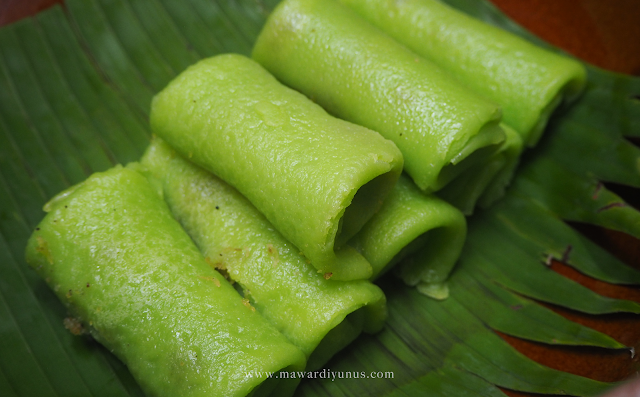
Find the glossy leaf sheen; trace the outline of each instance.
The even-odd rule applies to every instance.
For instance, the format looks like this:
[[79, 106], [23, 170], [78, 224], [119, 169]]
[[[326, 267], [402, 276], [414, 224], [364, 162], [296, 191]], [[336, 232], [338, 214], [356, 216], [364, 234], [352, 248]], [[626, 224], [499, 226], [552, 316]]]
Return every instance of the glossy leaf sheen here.
[[[590, 68], [587, 92], [575, 106], [553, 117], [541, 143], [525, 157], [505, 199], [469, 219], [469, 238], [450, 283], [451, 298], [441, 303], [425, 297], [390, 277], [381, 282], [389, 301], [390, 317], [386, 330], [374, 336], [363, 336], [327, 365], [333, 371], [395, 372], [393, 379], [309, 379], [302, 382], [297, 394], [308, 396], [345, 395], [399, 396], [414, 395], [455, 396], [501, 396], [498, 386], [532, 392], [587, 396], [601, 394], [609, 385], [543, 367], [516, 352], [491, 329], [545, 343], [621, 348], [620, 344], [605, 335], [573, 323], [536, 304], [530, 297], [588, 313], [640, 312], [639, 304], [601, 297], [543, 266], [550, 257], [561, 259], [585, 274], [612, 283], [640, 284], [640, 275], [568, 227], [563, 220], [589, 222], [640, 236], [640, 214], [603, 186], [604, 181], [640, 187], [639, 150], [627, 142], [623, 136], [640, 136], [640, 102], [628, 99], [640, 92], [640, 80]], [[185, 67], [203, 57], [225, 52], [248, 54], [264, 20], [277, 1], [229, 0], [136, 0], [132, 1], [68, 0], [64, 11], [58, 7], [0, 30], [0, 358], [0, 396], [142, 396], [142, 392], [121, 362], [94, 341], [72, 335], [62, 325], [66, 310], [23, 260], [26, 241], [43, 214], [40, 207], [53, 195], [97, 171], [139, 159], [149, 141], [148, 113], [151, 97]], [[545, 46], [540, 40], [526, 33], [484, 1], [446, 0], [450, 4], [478, 18], [507, 29]]]

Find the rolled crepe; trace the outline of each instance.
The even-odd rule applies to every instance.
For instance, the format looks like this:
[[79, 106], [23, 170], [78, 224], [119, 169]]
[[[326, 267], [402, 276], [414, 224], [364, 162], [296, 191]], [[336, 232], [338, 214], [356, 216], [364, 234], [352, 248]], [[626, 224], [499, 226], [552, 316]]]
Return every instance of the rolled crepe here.
[[166, 205], [143, 176], [131, 169], [119, 167], [92, 176], [84, 182], [54, 198], [48, 205], [49, 212], [29, 240], [26, 253], [27, 261], [47, 282], [61, 300], [94, 337], [123, 361], [146, 393], [155, 396], [226, 396], [267, 395], [277, 387], [279, 393], [292, 394], [296, 380], [267, 379], [267, 372], [303, 370], [306, 356], [261, 316], [243, 304], [242, 298], [223, 276], [209, 266], [189, 237], [174, 219]]
[[321, 108], [299, 93], [284, 86], [254, 61], [238, 55], [223, 55], [201, 61], [181, 74], [153, 99], [151, 113], [152, 130], [184, 156], [218, 176], [241, 192], [277, 229], [283, 236], [296, 245], [321, 273], [338, 280], [365, 279], [371, 276], [370, 264], [354, 250], [344, 245], [379, 208], [384, 198], [395, 184], [403, 164], [402, 156], [395, 145], [371, 130], [331, 117]]
[[242, 290], [250, 304], [309, 357], [307, 370], [319, 369], [325, 362], [359, 335], [362, 330], [370, 333], [379, 331], [383, 327], [386, 317], [386, 299], [380, 288], [365, 280], [343, 281], [328, 280], [311, 266], [297, 248], [283, 238], [254, 206], [233, 188], [212, 174], [182, 158], [164, 142], [156, 138], [140, 161], [162, 185], [164, 197], [173, 213], [212, 265], [223, 270]]
[[258, 38], [253, 51], [253, 57], [281, 81], [311, 98], [332, 113], [346, 120], [371, 128], [396, 143], [404, 156], [405, 170], [422, 190], [429, 192], [438, 190], [466, 170], [486, 161], [504, 139], [504, 133], [499, 125], [501, 112], [500, 108], [467, 90], [429, 61], [416, 55], [369, 24], [348, 8], [331, 0], [285, 0], [273, 11]]
[[476, 205], [486, 208], [502, 197], [513, 177], [523, 149], [522, 137], [513, 129], [507, 125], [503, 125], [506, 137], [499, 150], [492, 155], [483, 167], [474, 168], [455, 180], [436, 194], [460, 210], [464, 215], [472, 215]]
[[461, 253], [466, 235], [466, 221], [464, 215], [451, 205], [436, 196], [423, 194], [408, 177], [402, 175], [393, 191], [385, 201], [382, 208], [349, 243], [368, 259], [374, 270], [374, 279], [380, 276], [397, 264], [397, 273], [407, 284], [418, 287], [421, 292], [437, 299], [443, 299], [448, 296], [447, 279]]
[[499, 104], [503, 109], [503, 121], [518, 131], [527, 146], [532, 146], [538, 141], [553, 110], [562, 102], [571, 102], [579, 95], [586, 83], [586, 70], [579, 62], [556, 54], [537, 46], [513, 34], [475, 19], [436, 0], [340, 0], [373, 24], [418, 54], [432, 61], [457, 78], [462, 84]]

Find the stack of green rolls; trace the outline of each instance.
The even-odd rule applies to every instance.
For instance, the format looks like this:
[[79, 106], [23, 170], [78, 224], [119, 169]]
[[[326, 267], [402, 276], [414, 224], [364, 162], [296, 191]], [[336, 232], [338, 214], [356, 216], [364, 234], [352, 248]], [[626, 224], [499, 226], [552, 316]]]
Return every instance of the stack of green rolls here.
[[342, 281], [328, 280], [307, 262], [296, 247], [282, 237], [256, 208], [234, 189], [218, 178], [184, 159], [162, 141], [155, 139], [140, 162], [161, 185], [164, 197], [173, 213], [212, 265], [225, 271], [230, 279], [239, 285], [248, 302], [294, 344], [303, 351], [309, 360], [307, 370], [320, 368], [330, 357], [357, 337], [362, 330], [371, 333], [381, 330], [386, 318], [386, 299], [380, 288], [365, 280]]
[[375, 130], [395, 143], [403, 154], [405, 164], [404, 169], [412, 178], [418, 187], [427, 193], [439, 190], [467, 170], [477, 167], [498, 149], [505, 136], [500, 124], [501, 110], [498, 105], [484, 100], [463, 87], [434, 64], [413, 53], [372, 26], [346, 7], [332, 0], [285, 0], [272, 12], [254, 46], [252, 57], [281, 81], [311, 98], [334, 115]]
[[504, 109], [503, 121], [521, 134], [525, 145], [532, 146], [539, 140], [550, 116], [556, 107], [562, 103], [570, 103], [578, 97], [586, 83], [586, 70], [579, 62], [541, 48], [515, 35], [475, 19], [436, 0], [339, 0], [377, 27], [418, 54], [432, 61], [467, 87], [500, 105]]
[[[350, 253], [334, 259], [347, 265], [365, 263], [368, 270], [347, 281], [314, 266], [304, 251], [287, 240], [247, 198], [221, 179], [183, 158], [175, 149], [156, 137], [140, 162], [99, 173], [53, 199], [46, 207], [49, 212], [28, 243], [27, 259], [58, 294], [76, 320], [126, 363], [146, 392], [155, 395], [287, 395], [293, 391], [300, 376], [287, 380], [266, 374], [317, 369], [360, 334], [380, 331], [386, 319], [386, 300], [382, 291], [370, 281], [410, 251], [420, 251], [416, 244], [404, 250], [402, 246], [435, 228], [444, 228], [439, 244], [452, 248], [448, 253], [429, 253], [420, 256], [443, 258], [444, 267], [433, 272], [445, 276], [459, 253], [465, 227], [463, 216], [443, 201], [437, 205], [441, 222], [423, 214], [413, 219], [404, 215], [430, 200], [405, 180], [397, 184], [403, 160], [395, 145], [374, 132], [331, 117], [306, 98], [279, 84], [251, 59], [235, 55], [225, 55], [203, 61], [186, 72], [154, 101], [152, 126], [179, 126], [183, 141], [196, 140], [183, 156], [204, 160], [205, 166], [228, 168], [227, 178], [244, 188], [255, 182], [254, 191], [272, 193], [282, 190], [286, 199], [297, 198], [307, 212], [335, 213], [328, 223], [334, 234], [323, 238], [338, 240], [340, 228], [345, 237], [339, 250]], [[237, 140], [248, 145], [227, 147], [212, 153], [206, 135], [225, 109], [215, 108], [216, 104], [231, 107], [226, 122], [236, 128], [215, 143]], [[386, 217], [394, 218], [395, 236], [366, 231]], [[216, 84], [221, 80], [233, 96], [238, 80], [246, 82], [234, 104], [229, 97], [211, 98], [222, 92]], [[182, 115], [172, 124], [157, 121], [185, 104], [173, 103], [176, 99], [186, 101], [188, 117]], [[268, 178], [291, 166], [298, 173], [287, 183]], [[194, 100], [204, 104], [204, 108], [192, 107], [192, 85], [211, 91], [198, 93]], [[289, 154], [267, 151], [284, 140]], [[314, 193], [334, 193], [337, 197], [317, 197]], [[301, 194], [301, 182], [312, 186]], [[278, 114], [271, 113], [277, 105], [285, 108]], [[308, 213], [292, 222], [304, 223]], [[409, 267], [421, 277], [420, 266]], [[355, 204], [356, 208], [350, 215], [345, 208]], [[236, 158], [223, 160], [223, 156], [236, 153]], [[443, 277], [430, 277], [439, 286]], [[263, 135], [281, 131], [269, 140]], [[461, 234], [449, 241], [456, 228]], [[317, 232], [312, 222], [307, 232]], [[263, 176], [268, 186], [257, 183]], [[250, 145], [256, 136], [260, 144]], [[284, 157], [291, 163], [279, 164]]]
[[373, 273], [370, 265], [361, 255], [345, 244], [380, 207], [384, 199], [394, 186], [403, 167], [403, 158], [395, 145], [369, 129], [331, 117], [322, 108], [298, 93], [284, 86], [257, 64], [249, 59], [239, 55], [228, 54], [205, 59], [190, 67], [176, 78], [153, 99], [150, 120], [152, 130], [185, 157], [218, 176], [242, 193], [278, 230], [283, 236], [296, 245], [319, 271], [337, 280], [366, 279]]
[[[424, 240], [427, 232], [435, 228], [440, 231], [430, 233], [440, 248], [403, 267], [402, 276], [411, 286], [419, 284], [422, 291], [439, 291], [430, 296], [446, 297], [445, 281], [461, 251], [466, 229], [463, 216], [455, 208], [434, 198], [425, 198], [423, 193], [408, 187], [406, 183], [396, 184], [403, 159], [395, 145], [375, 132], [332, 117], [307, 98], [283, 86], [254, 61], [238, 55], [222, 55], [204, 60], [186, 70], [157, 95], [152, 105], [151, 124], [154, 131], [183, 156], [200, 165], [237, 189], [268, 219], [279, 232], [303, 253], [317, 270], [333, 280], [374, 279], [383, 269], [407, 255], [409, 248], [402, 249], [416, 239]], [[410, 197], [397, 206], [386, 199], [389, 190], [392, 196]], [[390, 222], [403, 231], [392, 235]], [[390, 248], [388, 254], [378, 255], [382, 246]], [[422, 208], [409, 210], [416, 216], [407, 216], [406, 209], [413, 206]], [[358, 233], [370, 218], [366, 232]], [[379, 231], [371, 230], [373, 224], [384, 228]], [[265, 109], [270, 109], [269, 117], [265, 120]], [[439, 238], [444, 229], [447, 239]]]
[[[339, 0], [373, 25], [419, 55], [434, 63], [468, 89], [500, 105], [503, 110], [503, 123], [517, 132], [518, 136], [508, 131], [507, 140], [500, 152], [493, 156], [483, 173], [486, 179], [492, 168], [500, 168], [486, 183], [483, 191], [469, 189], [468, 180], [461, 181], [441, 192], [442, 196], [470, 215], [477, 200], [482, 207], [487, 207], [501, 197], [515, 169], [517, 161], [525, 146], [532, 147], [538, 142], [551, 115], [557, 107], [570, 104], [580, 95], [586, 83], [586, 70], [580, 62], [541, 48], [513, 34], [475, 19], [437, 0]], [[497, 163], [503, 161], [502, 167], [497, 167]]]
[[[252, 59], [232, 53], [205, 59], [185, 70], [153, 99], [150, 121], [155, 137], [140, 162], [99, 173], [53, 198], [44, 208], [48, 213], [28, 242], [26, 259], [65, 304], [79, 325], [124, 361], [147, 394], [161, 396], [243, 396], [292, 395], [302, 372], [318, 369], [362, 332], [373, 333], [383, 328], [387, 314], [385, 294], [373, 282], [391, 271], [425, 295], [444, 300], [448, 295], [446, 282], [463, 248], [466, 232], [466, 217], [478, 204], [489, 205], [503, 194], [525, 146], [536, 144], [553, 109], [577, 96], [585, 83], [583, 66], [466, 17], [433, 0], [285, 0], [272, 13], [256, 43]], [[283, 371], [297, 376], [270, 376]]]
[[477, 202], [487, 206], [501, 197], [513, 174], [524, 145], [533, 145], [539, 138], [550, 115], [559, 103], [573, 101], [584, 87], [586, 71], [580, 63], [537, 47], [517, 37], [465, 16], [434, 0], [343, 0], [342, 5], [332, 0], [284, 0], [271, 14], [254, 47], [253, 57], [280, 80], [308, 96], [337, 116], [377, 131], [397, 144], [405, 159], [405, 170], [423, 192], [436, 192], [467, 214], [471, 214]]

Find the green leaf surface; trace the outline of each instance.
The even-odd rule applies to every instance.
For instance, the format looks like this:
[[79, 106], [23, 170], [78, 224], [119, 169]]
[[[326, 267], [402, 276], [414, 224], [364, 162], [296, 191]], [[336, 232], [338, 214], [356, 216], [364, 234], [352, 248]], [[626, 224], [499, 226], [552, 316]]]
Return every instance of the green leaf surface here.
[[[390, 277], [381, 282], [389, 300], [390, 318], [385, 330], [374, 336], [363, 336], [326, 366], [332, 372], [394, 373], [393, 378], [319, 378], [303, 380], [297, 394], [308, 396], [368, 395], [373, 396], [503, 396], [498, 386], [527, 392], [592, 396], [605, 391], [610, 385], [546, 368], [521, 355], [495, 334], [495, 330], [526, 339], [555, 345], [581, 345], [617, 349], [625, 347], [608, 336], [571, 322], [535, 302], [543, 301], [587, 313], [640, 312], [638, 303], [602, 297], [544, 266], [553, 257], [594, 278], [617, 284], [640, 285], [640, 274], [569, 227], [564, 221], [588, 222], [640, 236], [640, 214], [607, 188], [603, 181], [640, 187], [640, 151], [623, 137], [640, 137], [640, 101], [631, 98], [640, 93], [640, 79], [589, 68], [589, 86], [581, 101], [553, 117], [539, 146], [526, 154], [506, 198], [487, 211], [479, 211], [469, 221], [469, 237], [461, 259], [450, 281], [450, 298], [442, 302], [432, 301]], [[248, 53], [275, 0], [182, 0], [68, 0], [64, 9], [58, 6], [0, 30], [0, 396], [140, 396], [144, 395], [123, 364], [95, 341], [70, 334], [62, 324], [67, 312], [44, 283], [26, 264], [22, 254], [31, 231], [43, 216], [42, 207], [50, 197], [96, 171], [137, 160], [149, 143], [148, 111], [152, 96], [178, 73], [198, 59], [224, 52]], [[547, 47], [542, 41], [528, 34], [484, 0], [446, 0], [453, 6]]]
[[[507, 290], [485, 278], [477, 279], [465, 272], [458, 272], [452, 287], [452, 297], [460, 303], [491, 328], [501, 332], [525, 339], [551, 344], [595, 346], [616, 349], [624, 348], [625, 346], [605, 335], [591, 329], [572, 322], [529, 299], [522, 297]], [[477, 296], [484, 296], [480, 301]]]

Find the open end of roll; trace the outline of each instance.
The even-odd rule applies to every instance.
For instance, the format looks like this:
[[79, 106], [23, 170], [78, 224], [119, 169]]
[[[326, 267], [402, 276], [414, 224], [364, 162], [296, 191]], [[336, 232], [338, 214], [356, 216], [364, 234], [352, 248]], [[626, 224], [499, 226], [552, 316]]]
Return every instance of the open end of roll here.
[[368, 220], [381, 208], [383, 201], [396, 183], [399, 174], [393, 172], [388, 172], [378, 176], [359, 188], [353, 197], [350, 204], [345, 210], [339, 222], [338, 229], [335, 239], [334, 248], [340, 248], [361, 229]]
[[348, 245], [344, 245], [334, 251], [336, 258], [334, 262], [329, 266], [324, 269], [324, 274], [325, 278], [340, 281], [360, 280], [369, 279], [372, 275], [373, 271], [370, 263], [355, 249]]
[[430, 284], [439, 283], [444, 283], [447, 279], [459, 257], [463, 246], [466, 235], [466, 229], [464, 217], [461, 214], [460, 218], [445, 226], [432, 229], [425, 233], [420, 237], [421, 243], [417, 250], [400, 264], [399, 271], [400, 276], [406, 284], [414, 286], [420, 283], [426, 283]]
[[487, 188], [494, 179], [507, 163], [507, 159], [503, 152], [495, 152], [482, 167], [474, 167], [469, 169], [450, 183], [436, 194], [457, 208], [465, 215], [469, 216], [473, 214], [476, 204]]
[[500, 147], [505, 138], [505, 133], [501, 126], [496, 121], [485, 124], [476, 135], [469, 139], [463, 149], [452, 158], [450, 163], [441, 169], [434, 186], [430, 190], [431, 192], [439, 190], [467, 170], [476, 165], [483, 166], [488, 160]]
[[580, 65], [575, 71], [572, 78], [559, 90], [563, 98], [563, 104], [570, 104], [577, 100], [583, 92], [585, 88], [587, 78], [586, 74], [586, 70]]
[[532, 147], [536, 145], [540, 139], [550, 118], [556, 109], [569, 105], [575, 101], [582, 93], [586, 84], [586, 75], [584, 69], [579, 69], [570, 74], [574, 77], [565, 82], [566, 83], [559, 87], [556, 93], [541, 111], [536, 123], [532, 128], [525, 136], [525, 143], [527, 147]]
[[529, 132], [526, 136], [526, 140], [525, 143], [527, 147], [532, 147], [536, 145], [540, 139], [552, 114], [562, 101], [563, 95], [562, 93], [558, 93], [541, 111], [536, 123]]
[[361, 334], [365, 320], [365, 314], [362, 307], [346, 316], [339, 324], [329, 331], [310, 356], [307, 362], [307, 371], [313, 371], [319, 369], [337, 353], [347, 346]]
[[377, 279], [383, 275], [391, 269], [397, 264], [406, 258], [409, 257], [417, 252], [425, 245], [429, 238], [429, 230], [417, 237], [404, 247], [397, 253], [393, 257], [386, 265], [375, 274], [372, 281]]
[[497, 173], [483, 192], [477, 203], [480, 208], [487, 208], [503, 197], [515, 174], [522, 153], [524, 149], [522, 139], [519, 133], [507, 125], [503, 124], [506, 135], [506, 139], [500, 151], [504, 156], [505, 160], [505, 164]]

